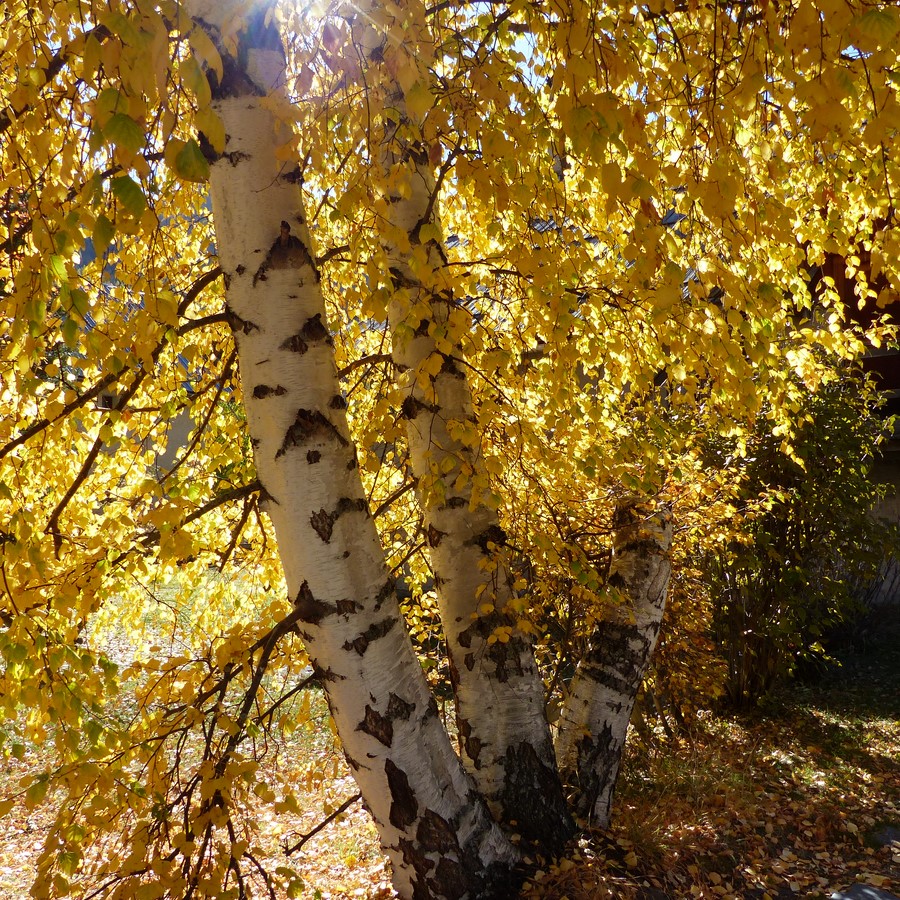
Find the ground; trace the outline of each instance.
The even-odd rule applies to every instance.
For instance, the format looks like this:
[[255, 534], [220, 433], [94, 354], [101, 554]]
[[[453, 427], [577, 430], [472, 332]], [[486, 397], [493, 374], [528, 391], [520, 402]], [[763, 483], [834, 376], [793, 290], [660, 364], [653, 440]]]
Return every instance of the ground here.
[[[900, 838], [900, 609], [870, 621], [838, 653], [839, 662], [812, 681], [790, 683], [754, 715], [703, 714], [691, 728], [673, 740], [661, 732], [631, 739], [617, 799], [614, 822], [608, 832], [587, 832], [559, 866], [534, 865], [524, 895], [545, 900], [598, 900], [603, 897], [678, 900], [685, 898], [764, 898], [825, 897], [858, 881], [900, 894], [900, 843], [889, 838]], [[292, 859], [306, 886], [302, 896], [317, 900], [385, 900], [393, 895], [373, 829], [359, 803], [307, 842]], [[302, 751], [271, 760], [287, 780], [304, 785], [308, 807], [298, 815], [261, 813], [260, 832], [272, 865], [284, 864], [283, 843], [291, 843], [321, 820], [323, 808], [334, 808], [355, 793], [324, 722]], [[35, 864], [53, 813], [52, 804], [29, 811], [19, 808], [0, 822], [0, 900], [21, 900], [27, 896]], [[33, 766], [40, 764], [40, 750], [34, 747], [22, 760], [6, 759], [0, 767], [0, 799]], [[310, 753], [332, 755], [330, 766], [338, 781], [320, 780], [321, 766], [309, 768]]]

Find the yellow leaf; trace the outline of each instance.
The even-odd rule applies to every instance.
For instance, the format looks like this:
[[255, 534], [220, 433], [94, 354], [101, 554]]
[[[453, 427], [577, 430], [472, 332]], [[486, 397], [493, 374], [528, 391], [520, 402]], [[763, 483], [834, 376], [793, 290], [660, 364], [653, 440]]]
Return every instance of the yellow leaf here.
[[417, 80], [406, 93], [405, 99], [408, 115], [414, 121], [420, 122], [433, 106], [433, 98], [426, 84], [419, 80]]
[[197, 112], [195, 116], [195, 126], [218, 154], [224, 153], [226, 140], [225, 128], [221, 118], [217, 115], [211, 107], [207, 106]]

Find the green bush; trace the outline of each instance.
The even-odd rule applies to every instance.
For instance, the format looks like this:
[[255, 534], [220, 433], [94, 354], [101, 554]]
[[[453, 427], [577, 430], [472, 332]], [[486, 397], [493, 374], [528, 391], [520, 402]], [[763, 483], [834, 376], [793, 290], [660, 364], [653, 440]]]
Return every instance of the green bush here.
[[[857, 611], [857, 585], [874, 576], [892, 537], [890, 530], [870, 513], [884, 489], [869, 478], [869, 471], [891, 426], [878, 415], [879, 398], [870, 381], [857, 371], [843, 371], [838, 377], [805, 395], [794, 418], [793, 458], [781, 451], [782, 437], [774, 435], [764, 419], [739, 464], [741, 514], [736, 536], [708, 554], [702, 566], [712, 599], [712, 629], [715, 642], [727, 665], [725, 696], [735, 706], [755, 705], [779, 679], [791, 674], [800, 660], [824, 656], [823, 640], [829, 632]], [[720, 447], [711, 452], [723, 466], [729, 448]]]

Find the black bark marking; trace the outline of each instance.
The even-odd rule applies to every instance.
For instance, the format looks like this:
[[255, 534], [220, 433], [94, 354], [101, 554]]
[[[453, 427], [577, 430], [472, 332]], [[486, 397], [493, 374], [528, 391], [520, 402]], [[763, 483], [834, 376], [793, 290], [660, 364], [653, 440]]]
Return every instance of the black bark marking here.
[[307, 452], [307, 461], [310, 465], [318, 463], [321, 459], [321, 453], [316, 450], [311, 450]]
[[337, 613], [336, 607], [315, 598], [307, 582], [304, 580], [294, 600], [294, 605], [298, 612], [302, 622], [314, 625], [318, 625], [324, 617]]
[[242, 162], [251, 158], [250, 155], [241, 151], [233, 151], [223, 154], [222, 158], [227, 159], [232, 167], [237, 167]]
[[418, 803], [407, 776], [390, 758], [385, 761], [385, 771], [392, 800], [389, 817], [390, 823], [399, 829], [405, 829], [415, 821], [418, 811]]
[[438, 547], [446, 533], [441, 531], [434, 527], [430, 522], [426, 530], [426, 539], [430, 548], [434, 548]]
[[254, 451], [259, 449], [261, 442], [260, 438], [252, 437], [251, 436], [250, 441], [251, 446]]
[[198, 131], [198, 143], [201, 153], [210, 165], [216, 162], [222, 157], [214, 148], [203, 131]]
[[495, 663], [495, 674], [498, 681], [505, 684], [512, 674], [520, 677], [524, 674], [521, 663], [523, 648], [521, 639], [513, 638], [506, 643], [498, 641], [487, 648], [487, 655]]
[[471, 672], [474, 668], [475, 662], [475, 655], [472, 653], [467, 653], [464, 657], [464, 664], [467, 670]]
[[379, 590], [375, 598], [375, 611], [380, 610], [380, 608], [387, 599], [395, 595], [396, 589], [396, 584], [394, 578], [389, 578]]
[[[399, 844], [405, 862], [412, 865], [420, 879], [424, 879], [435, 866], [434, 861], [428, 858], [417, 846], [413, 841], [401, 838]], [[430, 900], [435, 894], [429, 893], [424, 881], [417, 881], [413, 887], [413, 900]]]
[[480, 768], [480, 763], [479, 759], [482, 746], [482, 742], [477, 736], [473, 735], [470, 723], [464, 718], [457, 716], [457, 722], [458, 728], [466, 754], [476, 769]]
[[244, 274], [246, 272], [246, 268], [244, 265], [240, 264], [236, 267], [236, 272], [239, 276]]
[[305, 354], [308, 349], [308, 345], [304, 340], [302, 336], [298, 333], [284, 340], [280, 346], [280, 349], [300, 354]]
[[455, 377], [464, 377], [464, 372], [459, 367], [455, 358], [451, 356], [447, 355], [444, 358], [440, 372], [442, 373], [451, 375]]
[[329, 543], [332, 535], [334, 522], [336, 517], [324, 509], [311, 513], [310, 520], [310, 525], [324, 543]]
[[[535, 748], [530, 743], [522, 742], [517, 746], [508, 748], [503, 762], [504, 782], [499, 798], [504, 823], [516, 823], [515, 829], [529, 842], [545, 853], [559, 854], [576, 829], [568, 810], [560, 778], [556, 772], [542, 762]], [[547, 756], [552, 755], [547, 747]]]
[[467, 876], [461, 864], [457, 860], [447, 857], [442, 857], [438, 862], [434, 876], [428, 880], [436, 887], [435, 896], [445, 897], [449, 900], [461, 900], [468, 892]]
[[609, 723], [604, 723], [598, 734], [584, 737], [578, 744], [577, 763], [576, 772], [569, 774], [569, 780], [576, 789], [573, 805], [574, 813], [583, 819], [591, 820], [594, 807], [601, 792], [608, 795], [607, 799], [611, 801], [618, 773], [622, 746], [615, 738]]
[[335, 395], [328, 404], [331, 409], [340, 410], [347, 408], [347, 401], [343, 396], [339, 395]]
[[301, 239], [291, 234], [291, 226], [286, 220], [281, 221], [279, 235], [269, 250], [265, 260], [261, 265], [254, 276], [253, 282], [254, 286], [260, 281], [266, 281], [268, 271], [292, 268], [300, 269], [307, 267], [312, 269], [317, 283], [319, 279], [319, 275], [309, 250]]
[[380, 622], [374, 623], [361, 634], [352, 641], [346, 641], [341, 648], [348, 652], [354, 650], [358, 655], [363, 656], [371, 642], [385, 636], [393, 627], [396, 623], [397, 619], [393, 617], [388, 617]]
[[253, 390], [253, 397], [256, 399], [264, 399], [270, 396], [281, 396], [287, 393], [287, 389], [283, 385], [278, 385], [274, 387], [267, 385], [257, 385]]
[[415, 705], [407, 702], [397, 695], [392, 692], [389, 695], [389, 700], [387, 710], [387, 717], [392, 721], [399, 719], [406, 722], [415, 709]]
[[352, 450], [351, 458], [348, 462], [346, 467], [348, 471], [352, 471], [358, 467], [358, 457], [357, 452], [355, 446]]
[[287, 430], [282, 446], [276, 453], [276, 459], [285, 454], [289, 448], [296, 447], [313, 440], [336, 440], [343, 446], [347, 446], [348, 442], [332, 423], [319, 411], [299, 409], [294, 422]]
[[[219, 49], [222, 66], [222, 76], [220, 80], [215, 71], [209, 68], [206, 73], [213, 99], [220, 99], [245, 96], [264, 96], [266, 92], [249, 77], [241, 63], [230, 54], [224, 51], [223, 47], [217, 43], [217, 49]], [[205, 29], [210, 36], [214, 33], [211, 27], [207, 25]]]
[[260, 508], [264, 510], [271, 504], [279, 504], [275, 499], [263, 485], [260, 489], [258, 497], [258, 501]]
[[335, 518], [347, 512], [356, 511], [367, 511], [367, 501], [363, 498], [353, 499], [345, 497], [339, 499], [335, 513]]
[[390, 718], [383, 716], [367, 704], [365, 708], [365, 714], [364, 718], [357, 726], [356, 730], [361, 731], [373, 737], [387, 747], [391, 747], [393, 738], [393, 726]]
[[459, 496], [451, 496], [443, 507], [452, 509], [457, 508], [461, 508], [468, 505], [468, 501], [464, 498]]
[[[404, 146], [400, 156], [401, 161], [411, 160], [418, 166], [426, 166], [430, 164], [428, 147], [423, 141], [415, 140], [408, 143]], [[427, 218], [417, 225], [417, 229], [427, 222]]]
[[438, 413], [438, 407], [432, 404], [428, 404], [413, 396], [408, 396], [403, 401], [401, 405], [401, 416], [406, 419], [412, 421], [419, 415], [423, 409], [433, 414]]
[[362, 609], [362, 605], [351, 599], [343, 599], [336, 602], [337, 612], [342, 615], [351, 615]]
[[335, 522], [346, 513], [355, 511], [368, 513], [367, 502], [364, 498], [353, 499], [344, 497], [340, 498], [334, 511], [330, 513], [324, 509], [311, 513], [310, 524], [324, 542], [329, 543], [332, 536]]
[[459, 852], [459, 843], [456, 835], [449, 823], [434, 811], [426, 808], [419, 821], [416, 833], [417, 840], [426, 850], [439, 852], [443, 854], [450, 852]]
[[226, 305], [225, 316], [227, 323], [233, 332], [239, 332], [246, 335], [254, 331], [260, 331], [259, 326], [254, 322], [240, 318], [230, 307]]
[[330, 668], [323, 669], [314, 663], [313, 663], [312, 668], [317, 679], [323, 683], [328, 682], [333, 682], [339, 680], [343, 680], [345, 676], [339, 676]]
[[[586, 675], [597, 683], [624, 696], [637, 692], [649, 656], [650, 642], [635, 625], [625, 624], [601, 620], [595, 626], [587, 653], [582, 664]], [[636, 649], [632, 649], [632, 642], [640, 644]]]
[[303, 338], [312, 343], [321, 342], [332, 343], [332, 339], [327, 327], [322, 323], [321, 313], [317, 313], [308, 319], [301, 329], [299, 333]]
[[293, 184], [302, 184], [304, 180], [303, 171], [299, 165], [294, 168], [284, 173], [280, 176], [283, 181]]
[[485, 553], [489, 552], [489, 543], [493, 543], [498, 547], [504, 546], [507, 541], [507, 535], [503, 529], [497, 524], [492, 524], [479, 534], [472, 537], [466, 543], [472, 545], [476, 545]]

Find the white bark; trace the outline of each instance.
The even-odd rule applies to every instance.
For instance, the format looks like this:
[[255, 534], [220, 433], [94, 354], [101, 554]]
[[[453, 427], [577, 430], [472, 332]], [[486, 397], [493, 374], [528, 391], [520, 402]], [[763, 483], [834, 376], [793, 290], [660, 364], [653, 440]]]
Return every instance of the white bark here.
[[[518, 628], [509, 573], [497, 551], [506, 541], [497, 513], [473, 491], [473, 481], [484, 477], [479, 448], [459, 439], [460, 427], [476, 422], [463, 351], [454, 334], [454, 298], [434, 284], [447, 260], [437, 239], [421, 239], [422, 226], [440, 226], [434, 173], [425, 144], [409, 136], [416, 128], [409, 120], [403, 90], [381, 62], [391, 51], [381, 33], [364, 24], [354, 33], [372, 73], [380, 69], [385, 106], [395, 110], [393, 118], [383, 117], [385, 131], [380, 137], [378, 162], [386, 183], [399, 186], [389, 199], [388, 226], [382, 233], [382, 245], [399, 298], [389, 308], [393, 357], [405, 395], [403, 410], [413, 472], [416, 478], [441, 617], [448, 647], [463, 759], [497, 818], [546, 851], [558, 850], [573, 831], [556, 769], [551, 737], [545, 716], [543, 682], [537, 669], [530, 637]], [[424, 250], [434, 281], [426, 284], [410, 262], [410, 252], [390, 238], [398, 229], [404, 232], [414, 252]], [[489, 641], [498, 628], [504, 640]], [[429, 375], [428, 363], [441, 370]]]
[[669, 555], [672, 537], [671, 516], [650, 503], [633, 501], [619, 505], [614, 518], [614, 544], [608, 584], [624, 598], [624, 605], [616, 611], [617, 616], [597, 623], [585, 656], [579, 663], [562, 711], [556, 749], [562, 775], [572, 794], [570, 801], [576, 814], [600, 827], [607, 827], [616, 780], [635, 698], [655, 646], [663, 615], [671, 566]]
[[346, 755], [393, 865], [395, 886], [401, 897], [433, 898], [487, 897], [500, 890], [518, 856], [491, 818], [454, 753], [409, 640], [361, 484], [333, 362], [332, 347], [295, 169], [277, 160], [275, 150], [289, 136], [271, 112], [270, 97], [278, 94], [285, 65], [280, 38], [259, 12], [251, 16], [234, 58], [225, 51], [220, 36], [235, 10], [228, 3], [194, 1], [189, 7], [220, 49], [225, 67], [221, 83], [211, 74], [215, 111], [222, 117], [228, 139], [224, 153], [211, 161], [211, 190], [218, 251], [226, 282], [227, 311], [238, 346], [243, 391], [258, 474], [276, 533], [288, 587], [301, 616], [301, 633], [324, 684]]

